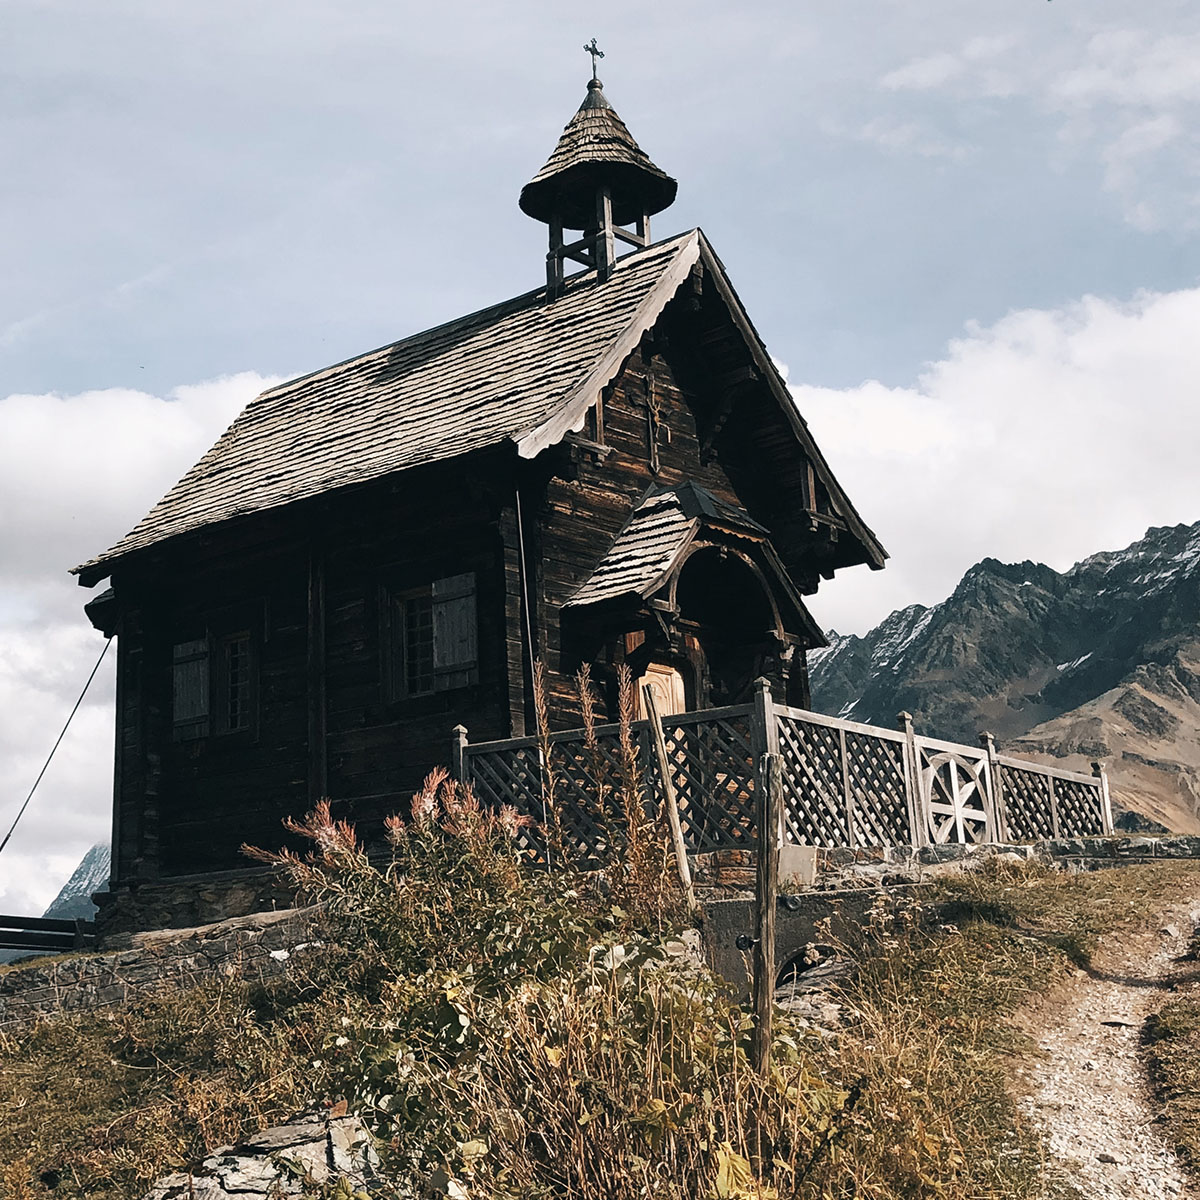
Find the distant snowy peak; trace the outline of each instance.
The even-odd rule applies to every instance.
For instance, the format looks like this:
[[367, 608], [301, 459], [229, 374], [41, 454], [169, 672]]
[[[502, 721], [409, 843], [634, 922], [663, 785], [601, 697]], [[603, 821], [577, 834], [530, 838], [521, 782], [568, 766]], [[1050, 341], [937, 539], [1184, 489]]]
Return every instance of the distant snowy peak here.
[[876, 628], [873, 659], [878, 669], [894, 669], [902, 660], [906, 652], [928, 627], [938, 609], [915, 604], [894, 612]]
[[1137, 587], [1145, 594], [1156, 593], [1185, 578], [1200, 578], [1200, 522], [1194, 524], [1150, 528], [1141, 540], [1122, 550], [1102, 552], [1081, 561], [1065, 574], [1068, 580], [1095, 578], [1110, 586], [1115, 582], [1126, 588]]
[[111, 869], [109, 844], [97, 844], [90, 849], [43, 915], [48, 918], [91, 920], [97, 910], [91, 899], [92, 895], [107, 888]]
[[[906, 653], [925, 631], [939, 609], [918, 605], [911, 605], [892, 614], [866, 636], [842, 635], [831, 629], [826, 635], [829, 646], [808, 652], [807, 660], [814, 693], [828, 691], [830, 682], [836, 679], [855, 680], [860, 684], [881, 674], [891, 675], [901, 668]], [[836, 707], [837, 716], [852, 716], [859, 697], [860, 688], [856, 688], [855, 694], [844, 697]]]

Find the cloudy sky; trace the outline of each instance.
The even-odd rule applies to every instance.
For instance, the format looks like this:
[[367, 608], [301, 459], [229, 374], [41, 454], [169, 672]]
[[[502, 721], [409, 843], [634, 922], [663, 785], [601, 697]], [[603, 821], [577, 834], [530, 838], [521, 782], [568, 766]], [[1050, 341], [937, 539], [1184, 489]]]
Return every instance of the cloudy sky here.
[[[1200, 374], [1200, 10], [1191, 0], [856, 0], [852, 3], [612, 0], [584, 20], [560, 3], [267, 0], [0, 0], [0, 456], [0, 825], [7, 828], [102, 646], [65, 571], [122, 535], [265, 382], [326, 365], [538, 284], [546, 231], [520, 214], [515, 200], [582, 96], [589, 66], [581, 43], [599, 38], [606, 92], [651, 156], [680, 181], [679, 201], [655, 225], [659, 236], [699, 224], [708, 232], [842, 481], [894, 556], [886, 573], [850, 572], [812, 603], [824, 626], [863, 631], [897, 605], [942, 599], [966, 567], [986, 554], [1059, 566], [1137, 538], [1150, 525], [1200, 520], [1196, 389]], [[39, 912], [89, 845], [107, 835], [111, 768], [111, 664], [107, 664], [0, 864], [0, 911]]]

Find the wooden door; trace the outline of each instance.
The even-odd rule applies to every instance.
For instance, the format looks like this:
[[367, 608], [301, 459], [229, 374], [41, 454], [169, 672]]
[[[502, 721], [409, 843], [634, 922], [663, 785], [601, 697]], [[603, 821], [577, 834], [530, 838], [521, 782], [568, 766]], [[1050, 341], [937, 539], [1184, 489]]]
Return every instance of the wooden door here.
[[637, 682], [636, 690], [637, 702], [637, 717], [644, 720], [646, 714], [642, 697], [642, 686], [648, 686], [652, 689], [659, 713], [663, 717], [686, 711], [686, 699], [683, 677], [677, 669], [665, 664], [650, 663], [647, 667], [643, 675]]

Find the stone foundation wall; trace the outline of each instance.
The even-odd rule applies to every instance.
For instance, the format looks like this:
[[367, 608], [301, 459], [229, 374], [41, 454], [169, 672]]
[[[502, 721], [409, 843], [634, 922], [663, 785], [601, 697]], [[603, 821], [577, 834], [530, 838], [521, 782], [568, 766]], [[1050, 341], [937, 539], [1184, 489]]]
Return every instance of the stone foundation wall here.
[[313, 909], [261, 914], [183, 931], [165, 931], [133, 935], [125, 948], [101, 953], [64, 956], [17, 963], [0, 972], [0, 1027], [54, 1013], [100, 1008], [169, 989], [185, 988], [216, 979], [265, 979], [282, 974], [296, 957], [320, 950], [315, 935]]
[[[812, 887], [795, 887], [795, 891], [826, 890], [860, 886], [887, 886], [919, 882], [932, 871], [967, 868], [990, 857], [1056, 862], [1071, 870], [1089, 870], [1167, 859], [1200, 859], [1200, 835], [1171, 835], [1159, 837], [1136, 836], [1053, 839], [1031, 844], [935, 845], [913, 848], [909, 846], [821, 849], [817, 853], [817, 880]], [[695, 857], [694, 876], [696, 886], [716, 896], [754, 889], [757, 860], [753, 849], [717, 851]], [[786, 877], [781, 880], [781, 890], [790, 891]]]
[[110, 947], [128, 944], [130, 934], [147, 930], [188, 929], [249, 915], [294, 908], [295, 892], [278, 873], [267, 870], [250, 870], [199, 876], [183, 876], [122, 886], [114, 891], [100, 893], [93, 897], [100, 910], [96, 918], [97, 934], [102, 946]]

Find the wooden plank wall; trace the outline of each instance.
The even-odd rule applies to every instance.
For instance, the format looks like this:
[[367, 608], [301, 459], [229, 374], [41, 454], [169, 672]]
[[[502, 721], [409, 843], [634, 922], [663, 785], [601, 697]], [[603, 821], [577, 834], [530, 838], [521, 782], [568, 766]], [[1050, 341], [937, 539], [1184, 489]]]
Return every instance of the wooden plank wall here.
[[[335, 814], [359, 822], [367, 836], [378, 836], [383, 817], [406, 807], [406, 798], [432, 767], [448, 761], [451, 728], [463, 720], [477, 737], [498, 738], [522, 732], [513, 712], [523, 707], [520, 673], [511, 684], [510, 659], [519, 657], [511, 625], [519, 625], [511, 596], [515, 535], [502, 516], [500, 500], [510, 487], [491, 464], [474, 485], [464, 478], [461, 463], [456, 470], [418, 474], [401, 486], [381, 484], [213, 532], [162, 552], [115, 580], [124, 611], [119, 639], [119, 748], [114, 812], [118, 881], [230, 869], [248, 865], [237, 849], [244, 842], [276, 848], [285, 841], [281, 820], [307, 811], [320, 791], [332, 798]], [[480, 656], [477, 684], [423, 697], [394, 700], [388, 694], [381, 589], [419, 587], [464, 571], [476, 572]], [[258, 685], [257, 722], [250, 732], [174, 741], [171, 714], [171, 646], [205, 631], [219, 612], [254, 615]]]
[[[607, 454], [576, 447], [572, 470], [552, 477], [546, 485], [538, 522], [538, 574], [539, 624], [544, 640], [539, 650], [547, 664], [547, 685], [554, 728], [569, 729], [581, 723], [573, 676], [581, 655], [588, 656], [590, 648], [565, 645], [557, 613], [595, 567], [649, 485], [673, 486], [692, 480], [731, 504], [744, 507], [719, 456], [702, 457], [698, 420], [703, 420], [702, 401], [686, 394], [679, 384], [669, 348], [645, 343], [628, 360], [603, 400], [603, 440]], [[651, 454], [648, 400], [656, 404], [657, 445]], [[602, 714], [613, 720], [611, 689], [601, 687]]]

